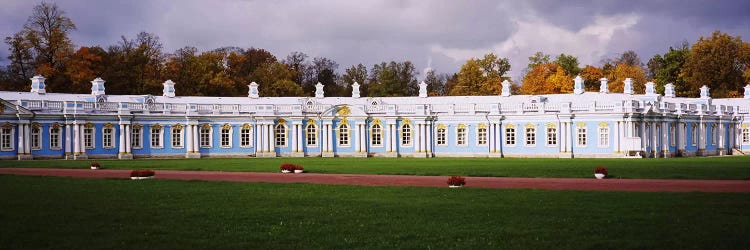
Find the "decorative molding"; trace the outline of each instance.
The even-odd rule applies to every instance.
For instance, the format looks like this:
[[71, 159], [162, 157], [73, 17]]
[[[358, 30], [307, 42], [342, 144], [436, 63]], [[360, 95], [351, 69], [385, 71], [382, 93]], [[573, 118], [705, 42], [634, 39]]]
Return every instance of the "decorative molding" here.
[[586, 127], [586, 123], [584, 122], [578, 122], [577, 124], [576, 122], [576, 127], [582, 128], [580, 127]]
[[84, 125], [85, 128], [93, 128], [94, 126], [94, 124], [90, 122], [86, 122]]
[[507, 124], [505, 124], [505, 128], [512, 128], [514, 129], [516, 127], [515, 124], [509, 123]]
[[51, 123], [51, 127], [55, 129], [59, 129], [61, 126], [58, 122], [56, 122], [52, 124]]
[[377, 119], [373, 119], [371, 123], [371, 126], [377, 124], [377, 125], [381, 125], [382, 128], [382, 125], [381, 120], [376, 118]]
[[140, 129], [144, 126], [139, 123], [136, 123], [131, 126], [135, 129]]
[[183, 129], [183, 125], [182, 125], [179, 123], [178, 123], [174, 125], [173, 124], [172, 128], [177, 130], [181, 130]]
[[402, 121], [402, 125], [405, 124], [411, 124], [411, 121], [407, 118], [402, 118], [401, 121]]
[[601, 128], [609, 127], [609, 123], [605, 122], [600, 122], [599, 125], [600, 129]]
[[744, 129], [750, 128], [750, 124], [743, 124], [740, 126]]
[[349, 107], [345, 105], [339, 108], [336, 113], [339, 116], [346, 117], [351, 114], [351, 111]]
[[546, 126], [548, 128], [556, 128], [557, 126], [557, 124], [555, 123], [547, 123]]
[[460, 128], [466, 129], [467, 127], [468, 126], [462, 123], [460, 124], [459, 125], [458, 123], [457, 128], [461, 129]]
[[317, 122], [316, 121], [312, 119], [308, 119], [307, 123], [310, 124], [316, 124]]
[[536, 125], [533, 123], [528, 123], [523, 127], [528, 128], [536, 128]]
[[286, 120], [282, 118], [281, 118], [276, 121], [276, 122], [280, 124], [285, 123], [286, 123]]
[[40, 124], [37, 122], [32, 122], [31, 125], [32, 128], [37, 129], [41, 128], [41, 124]]
[[111, 123], [106, 123], [105, 125], [104, 123], [104, 128], [112, 128], [115, 126]]
[[437, 127], [437, 129], [447, 129], [447, 126], [446, 125], [441, 123], [442, 124], [438, 124]]
[[162, 129], [163, 126], [161, 124], [157, 123], [152, 125], [151, 124], [151, 128]]
[[211, 129], [211, 125], [208, 123], [204, 123], [200, 125], [201, 127], [201, 129]]
[[477, 126], [477, 128], [481, 129], [485, 129], [487, 128], [487, 124], [485, 123], [479, 123]]
[[252, 126], [248, 123], [244, 123], [241, 128], [244, 129], [252, 129]]
[[227, 123], [226, 123], [220, 128], [225, 129], [231, 129], [232, 127], [233, 126]]
[[5, 128], [13, 128], [14, 126], [14, 125], [8, 122], [6, 122], [1, 125], [0, 126], [0, 127]]
[[347, 124], [348, 126], [349, 122], [345, 117], [339, 120], [339, 126], [342, 124]]

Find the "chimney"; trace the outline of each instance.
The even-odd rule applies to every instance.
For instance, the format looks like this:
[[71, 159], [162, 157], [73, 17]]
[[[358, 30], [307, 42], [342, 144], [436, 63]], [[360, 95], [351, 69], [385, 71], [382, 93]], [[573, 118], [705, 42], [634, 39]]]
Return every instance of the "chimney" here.
[[703, 85], [700, 89], [700, 98], [703, 99], [710, 99], [710, 97], [709, 88], [705, 85]]
[[361, 97], [360, 96], [360, 85], [355, 81], [352, 85], [352, 97], [357, 98]]
[[628, 94], [633, 94], [633, 82], [631, 78], [626, 78], [624, 81], [624, 88], [623, 93]]
[[423, 80], [419, 85], [419, 97], [424, 98], [428, 97], [427, 89], [427, 85]]
[[31, 87], [31, 91], [29, 92], [35, 93], [33, 92], [40, 94], [46, 94], [46, 90], [45, 81], [47, 79], [40, 75], [37, 75], [29, 79], [32, 81]]
[[649, 96], [653, 96], [657, 95], [654, 85], [656, 84], [653, 82], [647, 82], [646, 85], [645, 95]]
[[175, 97], [175, 91], [174, 87], [175, 83], [173, 81], [169, 80], [168, 80], [163, 83], [163, 96], [170, 97]]
[[608, 79], [606, 78], [600, 78], [600, 88], [599, 92], [602, 93], [609, 93], [608, 86]]
[[317, 98], [324, 98], [324, 89], [323, 91], [324, 85], [319, 82], [318, 82], [315, 87], [316, 87], [315, 96]]
[[665, 85], [665, 97], [675, 97], [674, 86], [674, 84], [670, 83], [669, 83]]
[[746, 99], [750, 99], [750, 84], [749, 84], [744, 87], [744, 91], [743, 98]]
[[501, 96], [505, 97], [510, 96], [511, 96], [511, 91], [510, 87], [511, 83], [507, 80], [505, 80], [501, 83], [502, 85], [502, 89]]
[[248, 97], [253, 98], [259, 98], [258, 84], [255, 82], [250, 82], [252, 83], [248, 85], [249, 90], [248, 91]]
[[574, 79], [574, 93], [576, 94], [580, 94], [584, 93], [584, 82], [580, 75], [577, 75]]
[[100, 78], [97, 78], [92, 81], [91, 82], [92, 85], [91, 90], [91, 95], [95, 95], [93, 96], [100, 95], [105, 95], [105, 89], [104, 85], [105, 81], [104, 80]]

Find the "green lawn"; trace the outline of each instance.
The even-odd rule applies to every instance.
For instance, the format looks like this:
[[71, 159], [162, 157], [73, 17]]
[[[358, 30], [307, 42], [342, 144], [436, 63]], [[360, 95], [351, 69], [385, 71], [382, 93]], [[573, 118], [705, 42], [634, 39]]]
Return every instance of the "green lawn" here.
[[416, 187], [376, 187], [333, 185], [248, 183], [160, 180], [135, 181], [123, 179], [81, 179], [0, 175], [0, 249], [307, 249], [311, 248], [340, 249], [360, 248], [489, 249], [519, 248], [526, 249], [650, 248], [673, 249], [750, 249], [750, 213], [750, 194], [602, 192], [584, 191], [504, 190], [470, 188], [456, 189]]
[[[598, 165], [607, 166], [612, 178], [650, 178], [673, 179], [731, 179], [750, 180], [750, 157], [704, 157], [700, 158], [643, 159], [566, 159], [478, 158], [431, 158], [427, 159], [413, 158], [250, 158], [158, 159], [118, 160], [98, 160], [104, 168], [117, 169], [135, 169], [140, 168], [157, 169], [245, 171], [258, 172], [276, 172], [281, 163], [288, 162], [303, 165], [308, 172], [323, 173], [382, 174], [427, 175], [501, 176], [520, 177], [568, 177], [591, 178], [594, 167]], [[24, 161], [9, 161], [0, 161], [0, 167], [88, 168], [89, 161], [44, 160]]]

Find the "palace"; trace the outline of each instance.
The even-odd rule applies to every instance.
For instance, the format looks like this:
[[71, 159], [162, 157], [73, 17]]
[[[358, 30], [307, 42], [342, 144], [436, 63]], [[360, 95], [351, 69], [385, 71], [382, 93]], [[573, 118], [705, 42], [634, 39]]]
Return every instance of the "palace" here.
[[324, 97], [323, 85], [318, 83], [314, 97], [260, 97], [256, 82], [249, 85], [248, 97], [197, 97], [175, 96], [175, 82], [165, 81], [162, 96], [142, 95], [106, 95], [103, 79], [92, 80], [91, 94], [46, 93], [44, 76], [35, 76], [31, 81], [31, 92], [0, 91], [0, 159], [57, 159], [177, 157], [188, 158], [211, 157], [508, 157], [670, 157], [744, 154], [750, 147], [750, 121], [743, 119], [750, 114], [750, 85], [745, 87], [744, 98], [711, 99], [707, 86], [701, 88], [699, 98], [676, 97], [673, 84], [666, 84], [664, 95], [656, 94], [654, 83], [647, 83], [645, 94], [633, 94], [633, 80], [625, 79], [623, 93], [609, 93], [607, 79], [602, 78], [599, 92], [585, 92], [581, 76], [573, 79], [574, 93], [541, 95], [512, 95], [508, 81], [502, 83], [502, 94], [498, 96], [462, 96], [428, 97], [425, 83], [420, 84], [419, 97], [360, 97], [358, 83], [353, 84], [352, 97]]

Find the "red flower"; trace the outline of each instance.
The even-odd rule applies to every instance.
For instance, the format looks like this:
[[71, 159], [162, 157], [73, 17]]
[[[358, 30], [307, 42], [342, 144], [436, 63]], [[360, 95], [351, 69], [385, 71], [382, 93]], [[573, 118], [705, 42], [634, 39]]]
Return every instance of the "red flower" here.
[[465, 180], [466, 179], [460, 176], [452, 176], [448, 179], [447, 184], [454, 186], [461, 186], [466, 184]]
[[99, 168], [100, 168], [100, 164], [97, 162], [91, 162], [90, 166], [92, 167]]
[[130, 176], [133, 177], [147, 177], [154, 176], [155, 174], [155, 172], [151, 170], [132, 170]]
[[606, 175], [608, 174], [608, 170], [603, 166], [598, 166], [594, 169], [594, 173], [597, 174], [602, 174]]
[[281, 164], [280, 168], [282, 171], [285, 170], [290, 171], [294, 171], [296, 169], [296, 165], [289, 163], [285, 163]]
[[301, 165], [296, 165], [295, 168], [295, 170], [304, 170], [304, 167]]

